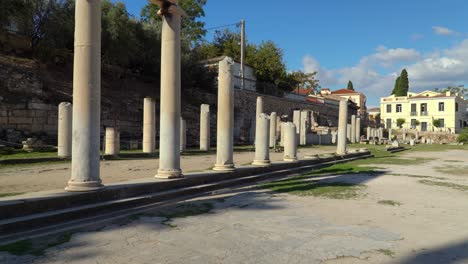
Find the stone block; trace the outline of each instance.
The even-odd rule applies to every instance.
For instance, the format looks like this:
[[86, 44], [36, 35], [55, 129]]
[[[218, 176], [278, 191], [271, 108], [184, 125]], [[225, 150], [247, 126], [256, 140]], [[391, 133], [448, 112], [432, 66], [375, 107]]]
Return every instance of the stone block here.
[[37, 103], [31, 102], [28, 104], [28, 108], [30, 109], [37, 110], [56, 110], [57, 108], [57, 106], [48, 104], [41, 103]]
[[31, 117], [35, 116], [35, 114], [33, 110], [11, 110], [9, 114], [12, 117]]
[[47, 125], [57, 125], [58, 119], [58, 117], [54, 115], [49, 115], [47, 118]]
[[58, 128], [57, 129], [57, 125], [55, 125], [45, 124], [43, 127], [44, 132], [51, 133], [56, 133]]
[[33, 116], [38, 117], [47, 117], [48, 115], [48, 111], [44, 110], [36, 110], [34, 111], [35, 115]]
[[33, 118], [31, 117], [9, 117], [8, 120], [9, 123], [12, 124], [31, 124], [33, 120]]
[[34, 124], [38, 123], [43, 125], [44, 124], [47, 122], [47, 117], [34, 117], [33, 120], [33, 124]]
[[8, 117], [6, 117], [0, 116], [0, 124], [3, 125], [7, 125], [8, 123]]

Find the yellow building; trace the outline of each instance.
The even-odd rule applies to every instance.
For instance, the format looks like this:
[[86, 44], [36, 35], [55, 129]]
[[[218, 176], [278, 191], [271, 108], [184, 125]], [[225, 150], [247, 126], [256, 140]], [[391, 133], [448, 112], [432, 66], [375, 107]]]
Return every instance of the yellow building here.
[[350, 101], [354, 102], [359, 108], [358, 112], [358, 116], [363, 117], [365, 117], [367, 113], [366, 114], [367, 109], [366, 104], [366, 97], [363, 93], [351, 90], [345, 89], [341, 89], [334, 91], [330, 91], [330, 89], [326, 88], [322, 89], [321, 90], [321, 95], [323, 96], [332, 95], [337, 96], [348, 99]]
[[[466, 125], [465, 121], [467, 113], [468, 101], [454, 93], [449, 92], [443, 93], [439, 93], [431, 91], [426, 91], [419, 93], [414, 93], [408, 92], [408, 95], [399, 97], [393, 95], [381, 98], [380, 102], [381, 118], [381, 122], [388, 128], [398, 128], [397, 123], [398, 118], [406, 120], [401, 127], [411, 129], [415, 129], [419, 131], [444, 131], [453, 133], [457, 133]], [[434, 120], [439, 120], [440, 128], [434, 126]]]

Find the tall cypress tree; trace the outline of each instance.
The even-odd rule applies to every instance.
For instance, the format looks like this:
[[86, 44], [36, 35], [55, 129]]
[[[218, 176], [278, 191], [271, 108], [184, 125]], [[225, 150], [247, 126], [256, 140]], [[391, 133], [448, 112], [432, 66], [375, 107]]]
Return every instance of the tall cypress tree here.
[[406, 69], [403, 69], [400, 76], [399, 88], [398, 90], [399, 92], [397, 96], [407, 96], [407, 95], [409, 88], [409, 83], [408, 74]]
[[400, 76], [398, 76], [395, 82], [394, 89], [393, 89], [391, 94], [393, 95], [398, 93], [399, 90]]
[[350, 90], [354, 91], [353, 83], [349, 80], [347, 87], [348, 90]]

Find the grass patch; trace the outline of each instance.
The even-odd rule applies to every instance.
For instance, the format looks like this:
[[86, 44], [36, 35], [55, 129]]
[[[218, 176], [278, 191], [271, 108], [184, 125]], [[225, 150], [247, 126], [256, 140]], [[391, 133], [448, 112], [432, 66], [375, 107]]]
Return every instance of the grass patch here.
[[[431, 158], [420, 158], [422, 157], [409, 158], [401, 157], [402, 152], [393, 153], [387, 152], [384, 145], [377, 145], [355, 144], [350, 144], [350, 148], [368, 148], [371, 153], [375, 157], [364, 159], [357, 160], [347, 163], [354, 165], [377, 165], [381, 164], [398, 165], [415, 165], [422, 164], [426, 162], [435, 159]], [[445, 146], [444, 144], [440, 146]]]
[[53, 151], [46, 151], [42, 152], [40, 151], [28, 152], [24, 150], [18, 149], [12, 149], [12, 150], [0, 152], [0, 160], [17, 159], [23, 159], [38, 158], [51, 157], [55, 157], [57, 156], [57, 152]]
[[433, 145], [427, 144], [417, 144], [416, 146], [412, 147], [411, 148], [409, 151], [438, 151], [457, 150], [468, 150], [468, 145], [451, 145], [443, 144], [445, 145], [437, 144], [431, 144]]
[[428, 176], [422, 175], [406, 174], [388, 174], [386, 175], [397, 176], [402, 176], [414, 178], [428, 178], [441, 180], [445, 180], [447, 178], [440, 177]]
[[398, 206], [402, 205], [402, 203], [392, 200], [382, 200], [378, 201], [378, 204], [393, 206]]
[[305, 179], [304, 177], [299, 176], [288, 179], [262, 184], [261, 187], [266, 188], [279, 193], [286, 193], [301, 196], [310, 196], [334, 199], [355, 199], [363, 196], [363, 191], [366, 187], [365, 185], [337, 182], [318, 182]]
[[443, 182], [427, 180], [419, 180], [419, 182], [423, 184], [435, 186], [439, 186], [451, 188], [457, 190], [464, 191], [468, 191], [468, 186], [464, 185], [457, 184], [448, 182]]
[[308, 173], [302, 174], [302, 176], [309, 176], [327, 174], [343, 174], [364, 173], [374, 173], [376, 168], [378, 167], [362, 166], [357, 166], [352, 164], [352, 162], [347, 163], [335, 164], [334, 164], [328, 167], [327, 167], [312, 171]]
[[376, 250], [376, 251], [385, 255], [393, 258], [395, 254], [395, 252], [391, 250], [387, 249], [380, 249]]
[[457, 160], [444, 160], [444, 162], [463, 162], [465, 161]]
[[73, 233], [65, 233], [58, 236], [55, 236], [46, 240], [48, 241], [38, 241], [34, 244], [32, 240], [23, 240], [1, 246], [0, 247], [0, 251], [4, 251], [16, 256], [29, 255], [40, 256], [44, 254], [46, 249], [53, 247], [66, 243], [70, 241]]

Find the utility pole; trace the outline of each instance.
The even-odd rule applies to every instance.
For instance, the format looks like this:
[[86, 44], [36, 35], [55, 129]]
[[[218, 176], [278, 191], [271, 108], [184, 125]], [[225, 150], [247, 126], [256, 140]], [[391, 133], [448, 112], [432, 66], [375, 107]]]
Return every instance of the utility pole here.
[[240, 23], [241, 25], [241, 58], [240, 69], [241, 85], [241, 89], [244, 89], [245, 85], [244, 75], [245, 67], [245, 21], [243, 18]]

